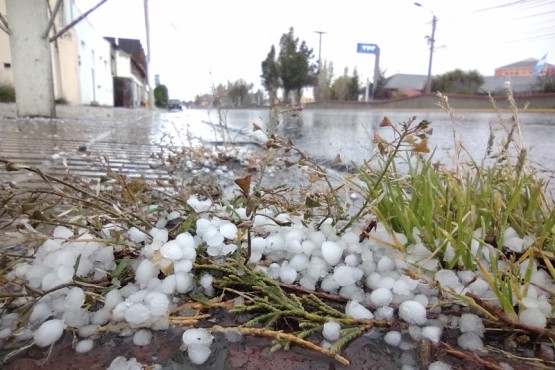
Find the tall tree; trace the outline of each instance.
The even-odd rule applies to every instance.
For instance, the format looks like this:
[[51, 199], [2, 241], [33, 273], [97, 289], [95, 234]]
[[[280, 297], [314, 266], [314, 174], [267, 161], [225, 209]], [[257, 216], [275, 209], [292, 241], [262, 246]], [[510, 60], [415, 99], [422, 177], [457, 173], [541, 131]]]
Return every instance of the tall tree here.
[[390, 91], [385, 88], [387, 81], [386, 77], [385, 76], [386, 71], [381, 69], [380, 68], [377, 83], [376, 81], [375, 94], [374, 99], [390, 99], [392, 95]]
[[254, 84], [247, 84], [242, 78], [232, 83], [228, 82], [227, 94], [229, 98], [234, 106], [242, 106], [247, 105], [251, 103], [250, 98], [249, 91], [253, 88]]
[[261, 77], [262, 81], [262, 84], [268, 93], [270, 97], [270, 103], [274, 104], [277, 98], [277, 91], [281, 86], [280, 69], [276, 59], [276, 54], [275, 47], [272, 45], [271, 49], [266, 58], [262, 63], [262, 73]]
[[331, 86], [333, 78], [333, 63], [325, 60], [320, 69], [317, 76], [317, 83], [315, 84], [313, 92], [315, 101], [323, 101], [330, 100], [331, 94]]
[[359, 78], [357, 69], [355, 68], [353, 72], [353, 76], [349, 78], [349, 81], [346, 95], [345, 100], [352, 101], [358, 101], [359, 97], [359, 92], [360, 88], [359, 83]]
[[155, 105], [159, 108], [166, 108], [168, 107], [169, 95], [168, 89], [166, 85], [161, 84], [155, 87], [154, 90]]
[[436, 77], [432, 79], [432, 91], [439, 91], [443, 93], [470, 94], [477, 94], [484, 81], [483, 76], [476, 70], [465, 72], [459, 69], [456, 69]]
[[309, 61], [314, 58], [313, 50], [308, 48], [305, 41], [302, 41], [299, 46], [299, 39], [294, 37], [294, 29], [292, 26], [287, 33], [282, 35], [280, 42], [280, 50], [278, 60], [284, 101], [288, 102], [290, 92], [295, 92], [295, 97], [294, 102], [298, 102], [302, 95], [302, 88], [315, 85], [316, 77], [317, 65]]
[[337, 78], [333, 83], [331, 89], [332, 89], [331, 98], [333, 100], [338, 100], [342, 101], [346, 100], [349, 91], [349, 87], [351, 83], [351, 79], [349, 76], [348, 68], [345, 68], [343, 75]]

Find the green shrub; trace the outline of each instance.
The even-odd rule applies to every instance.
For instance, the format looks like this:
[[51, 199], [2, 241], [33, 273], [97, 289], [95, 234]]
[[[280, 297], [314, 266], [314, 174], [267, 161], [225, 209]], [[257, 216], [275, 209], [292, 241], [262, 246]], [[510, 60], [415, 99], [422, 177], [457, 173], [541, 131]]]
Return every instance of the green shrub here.
[[169, 96], [167, 87], [164, 85], [159, 85], [154, 88], [155, 106], [159, 108], [167, 108], [168, 104]]
[[8, 83], [0, 83], [0, 102], [15, 102], [16, 99], [15, 90], [14, 86]]

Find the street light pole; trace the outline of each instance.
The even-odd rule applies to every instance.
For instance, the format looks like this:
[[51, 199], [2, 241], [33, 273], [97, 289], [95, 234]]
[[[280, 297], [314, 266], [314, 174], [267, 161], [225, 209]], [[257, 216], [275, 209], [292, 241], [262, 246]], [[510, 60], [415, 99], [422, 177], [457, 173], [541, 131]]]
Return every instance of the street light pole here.
[[145, 28], [146, 32], [147, 54], [147, 77], [148, 95], [148, 108], [152, 111], [154, 108], [155, 102], [154, 93], [151, 81], [151, 53], [150, 36], [149, 15], [148, 4], [148, 0], [144, 0], [144, 6]]
[[322, 34], [323, 34], [327, 33], [323, 31], [314, 31], [314, 32], [319, 34], [319, 47], [318, 64], [318, 73], [320, 72], [321, 68], [321, 48], [322, 38]]
[[436, 15], [429, 9], [417, 2], [415, 2], [414, 5], [421, 7], [429, 11], [433, 15], [432, 22], [432, 31], [431, 36], [427, 36], [430, 47], [427, 80], [425, 90], [427, 94], [431, 93], [431, 79], [432, 65], [434, 49], [435, 39], [435, 33], [437, 21]]

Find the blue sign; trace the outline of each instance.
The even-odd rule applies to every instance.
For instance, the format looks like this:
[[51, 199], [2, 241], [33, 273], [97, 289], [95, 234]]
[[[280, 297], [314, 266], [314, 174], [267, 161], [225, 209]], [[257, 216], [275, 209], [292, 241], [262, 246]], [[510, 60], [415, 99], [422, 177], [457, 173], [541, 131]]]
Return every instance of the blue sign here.
[[376, 54], [379, 49], [377, 44], [362, 43], [358, 43], [357, 46], [357, 52], [359, 53]]

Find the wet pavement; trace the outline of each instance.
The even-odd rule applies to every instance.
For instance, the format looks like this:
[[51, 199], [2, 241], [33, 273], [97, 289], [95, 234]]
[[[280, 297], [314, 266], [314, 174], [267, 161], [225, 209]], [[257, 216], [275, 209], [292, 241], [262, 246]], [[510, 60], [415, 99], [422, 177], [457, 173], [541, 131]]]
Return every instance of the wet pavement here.
[[[70, 172], [78, 176], [99, 177], [109, 169], [120, 171], [134, 177], [142, 176], [152, 179], [164, 174], [164, 171], [152, 169], [150, 155], [163, 149], [159, 144], [152, 141], [150, 135], [159, 123], [160, 112], [139, 109], [57, 106], [58, 118], [54, 119], [35, 118], [31, 119], [20, 119], [15, 117], [15, 104], [0, 104], [0, 158], [25, 164], [36, 167], [54, 176], [62, 176]], [[27, 173], [1, 172], [0, 182], [11, 181], [19, 184], [34, 182], [34, 178]]]

